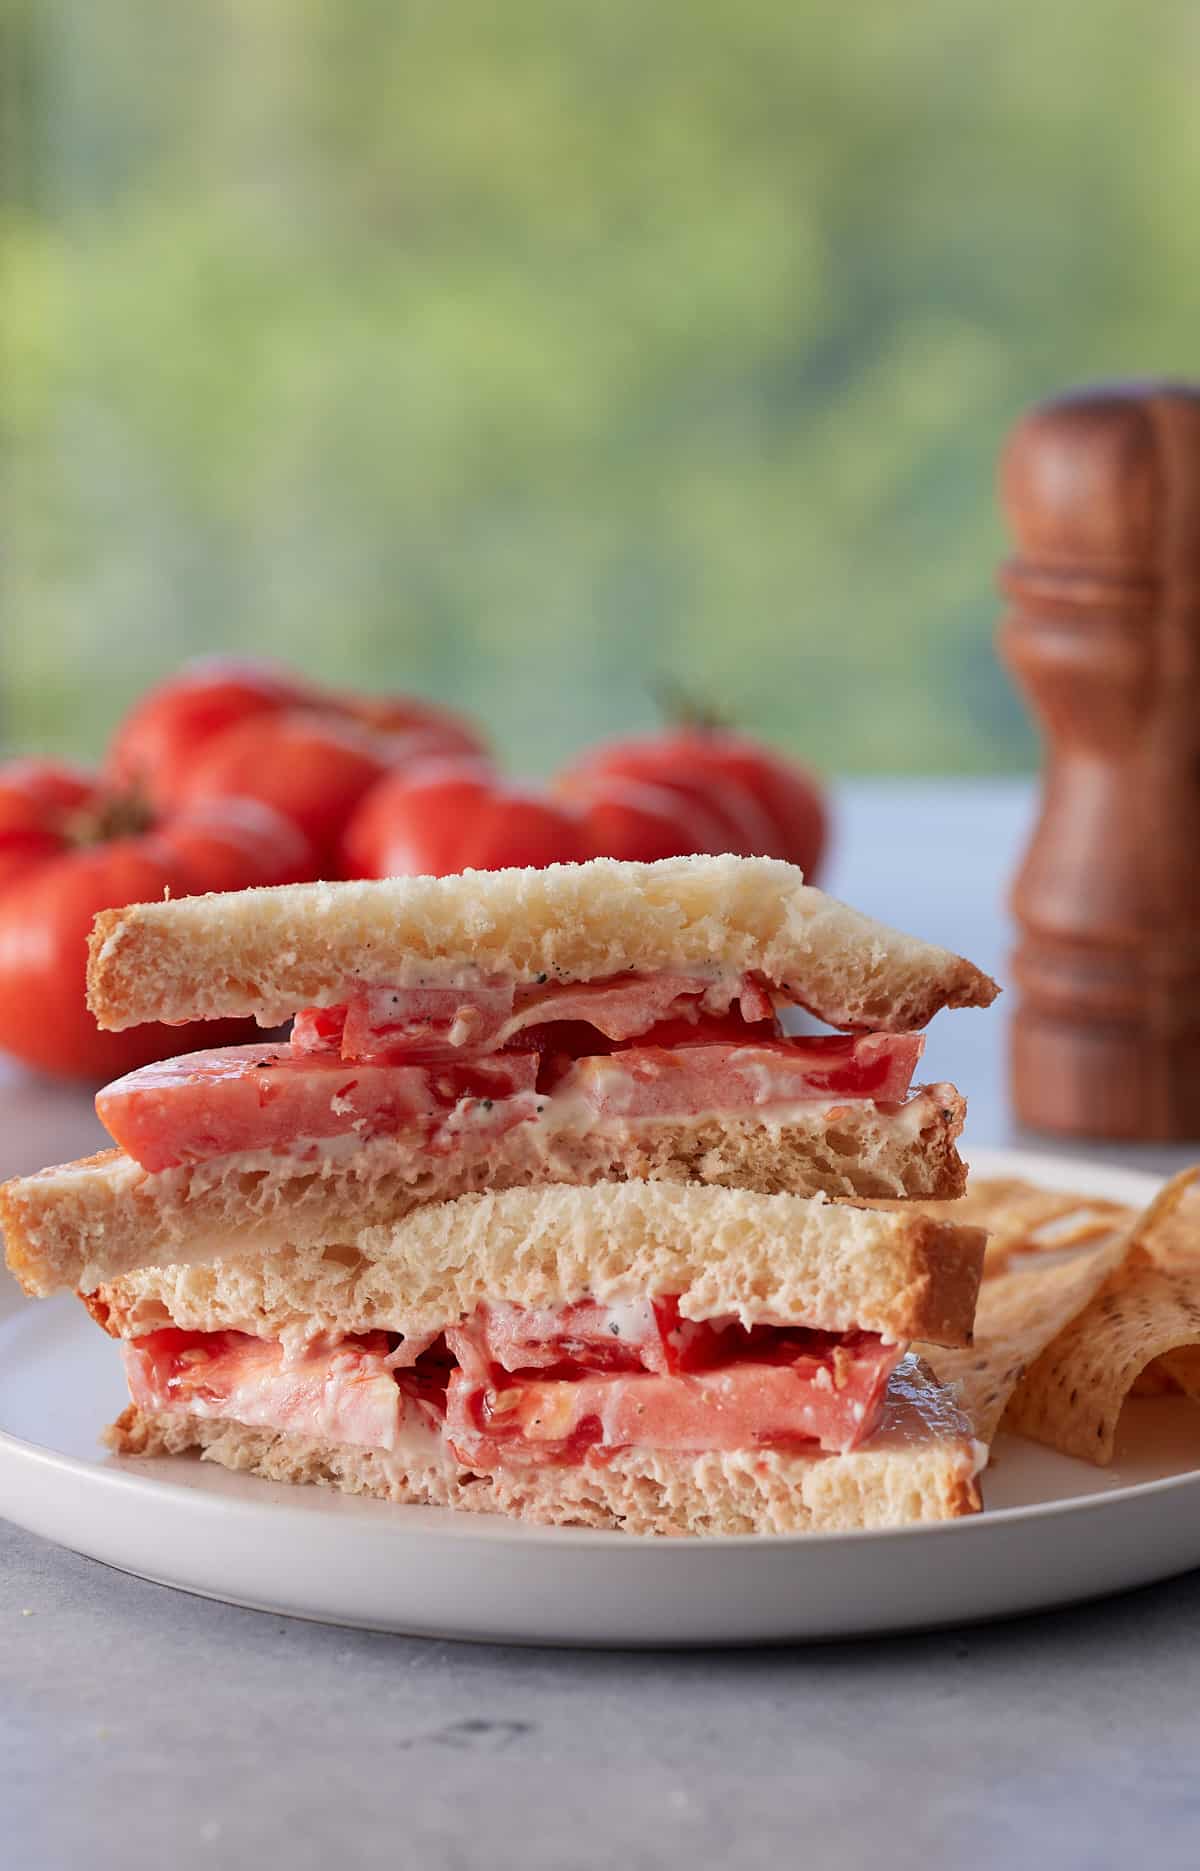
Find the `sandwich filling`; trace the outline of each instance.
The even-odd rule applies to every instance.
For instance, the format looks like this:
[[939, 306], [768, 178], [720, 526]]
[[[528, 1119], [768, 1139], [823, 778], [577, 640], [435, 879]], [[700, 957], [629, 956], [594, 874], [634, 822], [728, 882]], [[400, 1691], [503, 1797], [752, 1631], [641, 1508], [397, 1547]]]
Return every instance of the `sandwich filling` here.
[[555, 1134], [606, 1123], [629, 1125], [751, 1115], [781, 1121], [791, 1106], [865, 1101], [893, 1109], [905, 1101], [924, 1042], [919, 1034], [866, 1033], [787, 1037], [778, 1016], [787, 1003], [754, 975], [713, 974], [622, 975], [592, 982], [540, 982], [529, 987], [491, 978], [460, 985], [358, 990], [334, 1006], [301, 1010], [286, 1041], [192, 1054], [130, 1073], [98, 1094], [97, 1111], [116, 1143], [151, 1173], [239, 1153], [265, 1151], [304, 1160], [385, 1137], [401, 1138], [433, 1153], [485, 1149], [518, 1124], [539, 1124]]
[[613, 1305], [584, 1301], [554, 1310], [531, 1310], [494, 1302], [436, 1336], [414, 1339], [380, 1331], [289, 1346], [232, 1330], [201, 1333], [167, 1327], [123, 1344], [132, 1401], [143, 1411], [214, 1418], [411, 1457], [447, 1455], [480, 1474], [514, 1466], [602, 1463], [624, 1448], [701, 1452], [787, 1448], [847, 1452], [868, 1441], [878, 1424], [889, 1379], [906, 1348], [868, 1332], [830, 1333], [795, 1326], [683, 1320], [674, 1299], [657, 1299]]

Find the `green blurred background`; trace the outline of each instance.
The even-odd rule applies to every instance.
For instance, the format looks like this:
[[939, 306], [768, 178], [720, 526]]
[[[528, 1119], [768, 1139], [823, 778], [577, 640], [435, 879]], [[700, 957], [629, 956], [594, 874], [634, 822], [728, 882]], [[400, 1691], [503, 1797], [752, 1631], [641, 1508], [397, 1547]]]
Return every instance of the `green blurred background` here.
[[1099, 376], [1190, 368], [1200, 328], [1200, 109], [1196, 108], [1200, 8], [1120, 0], [921, 0], [859, 8], [797, 0], [514, 0], [405, 5], [392, 0], [0, 0], [0, 293], [3, 737], [8, 745], [92, 752], [134, 691], [191, 651], [231, 646], [286, 656], [323, 676], [415, 687], [480, 713], [517, 769], [544, 772], [584, 739], [654, 720], [653, 683], [674, 676], [742, 722], [836, 771], [987, 771], [1027, 766], [1034, 742], [992, 653], [994, 566], [1004, 547], [991, 493], [997, 444], [1024, 404], [1058, 387]]

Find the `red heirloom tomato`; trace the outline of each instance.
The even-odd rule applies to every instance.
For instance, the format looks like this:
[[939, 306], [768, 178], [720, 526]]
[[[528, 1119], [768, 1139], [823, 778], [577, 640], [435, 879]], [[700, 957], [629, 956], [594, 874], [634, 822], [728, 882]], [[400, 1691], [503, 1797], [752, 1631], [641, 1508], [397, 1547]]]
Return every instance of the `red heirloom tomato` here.
[[96, 795], [96, 778], [85, 770], [56, 760], [17, 759], [0, 765], [0, 890], [47, 858], [58, 855], [63, 845], [60, 826], [70, 822], [72, 815], [89, 809]]
[[728, 819], [698, 798], [666, 786], [625, 779], [618, 775], [599, 774], [592, 776], [581, 775], [564, 791], [585, 812], [585, 840], [589, 855], [644, 862], [698, 853], [720, 853], [728, 848]]
[[336, 867], [336, 852], [350, 817], [367, 791], [391, 769], [404, 769], [444, 753], [457, 753], [452, 733], [446, 748], [441, 727], [425, 726], [397, 732], [373, 730], [343, 715], [323, 710], [294, 710], [246, 720], [220, 735], [197, 754], [181, 791], [188, 803], [232, 797], [255, 797], [291, 818], [312, 845], [326, 874]]
[[814, 776], [801, 766], [751, 738], [720, 727], [700, 724], [680, 726], [655, 735], [607, 743], [586, 752], [560, 775], [554, 785], [559, 792], [575, 798], [599, 777], [618, 777], [660, 785], [727, 815], [729, 841], [719, 848], [743, 855], [768, 855], [788, 860], [812, 876], [819, 867], [827, 839], [828, 817], [822, 791]]
[[[771, 831], [759, 806], [741, 787], [714, 787], [707, 776], [692, 773], [682, 761], [641, 760], [631, 756], [629, 763], [609, 764], [599, 759], [594, 767], [587, 765], [590, 756], [586, 756], [562, 772], [552, 781], [552, 791], [561, 799], [573, 801], [587, 808], [597, 795], [597, 787], [607, 787], [619, 780], [632, 784], [647, 785], [674, 795], [679, 813], [680, 840], [674, 854], [685, 855], [700, 851], [748, 856], [765, 852]], [[685, 837], [684, 819], [691, 828], [702, 822], [706, 831]], [[703, 846], [694, 841], [697, 836], [704, 836]]]
[[[93, 1079], [109, 1078], [180, 1050], [180, 1034], [172, 1028], [150, 1024], [121, 1033], [100, 1032], [85, 1004], [87, 939], [94, 915], [102, 909], [174, 895], [289, 881], [312, 875], [311, 853], [297, 828], [260, 802], [240, 799], [182, 811], [154, 823], [126, 798], [110, 793], [98, 780], [63, 763], [29, 759], [0, 764], [0, 1047], [42, 1072]], [[245, 1022], [215, 1022], [187, 1028], [188, 1047], [228, 1044], [252, 1035]]]
[[390, 762], [385, 738], [338, 714], [315, 710], [293, 710], [244, 720], [213, 739], [193, 759], [182, 783], [182, 798], [190, 804], [231, 797], [256, 797], [289, 817], [312, 843], [323, 869], [347, 819], [366, 790], [389, 769]]
[[[330, 786], [329, 815], [340, 822], [363, 788], [351, 776], [358, 775], [365, 784], [398, 761], [436, 754], [476, 754], [483, 749], [477, 731], [450, 710], [406, 695], [372, 696], [326, 689], [276, 664], [224, 656], [198, 659], [146, 694], [123, 720], [109, 747], [105, 774], [115, 788], [136, 794], [160, 811], [201, 796], [229, 796], [230, 789], [287, 810], [306, 831], [329, 844], [314, 795], [323, 784]], [[271, 771], [265, 749], [277, 747], [269, 725], [285, 715], [290, 724], [283, 737], [278, 770]], [[345, 726], [318, 739], [310, 730], [315, 715]], [[309, 726], [301, 736], [292, 718], [301, 710]], [[283, 796], [292, 781], [298, 788], [293, 802]], [[372, 742], [371, 733], [392, 738]]]
[[506, 782], [483, 761], [450, 760], [429, 762], [408, 773], [388, 774], [365, 798], [348, 828], [341, 848], [344, 876], [445, 875], [470, 868], [487, 870], [575, 861], [589, 854], [582, 811], [568, 804], [557, 803], [534, 789]]
[[159, 811], [178, 803], [184, 779], [199, 750], [234, 724], [316, 700], [318, 692], [300, 678], [274, 664], [230, 657], [197, 658], [145, 694], [125, 716], [111, 742], [105, 764], [105, 776], [114, 787], [139, 794]]
[[321, 705], [343, 714], [367, 727], [384, 732], [428, 736], [440, 756], [486, 757], [486, 743], [474, 727], [454, 711], [422, 699], [401, 695], [372, 696], [333, 691]]

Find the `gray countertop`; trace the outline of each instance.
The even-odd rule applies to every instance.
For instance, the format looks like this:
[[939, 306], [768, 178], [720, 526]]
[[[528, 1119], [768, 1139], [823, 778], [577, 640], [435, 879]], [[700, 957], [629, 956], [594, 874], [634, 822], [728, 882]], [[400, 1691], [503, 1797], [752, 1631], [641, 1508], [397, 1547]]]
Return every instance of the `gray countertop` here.
[[[285, 1866], [291, 1871], [345, 1864], [551, 1868], [719, 1865], [737, 1871], [797, 1862], [830, 1871], [887, 1862], [891, 1867], [1110, 1866], [1149, 1854], [1158, 1871], [1200, 1865], [1200, 1806], [1193, 1735], [1200, 1690], [1200, 1576], [1194, 1575], [1099, 1605], [982, 1629], [805, 1649], [671, 1655], [518, 1650], [417, 1641], [305, 1624], [188, 1597], [120, 1574], [0, 1525], [0, 1863], [18, 1869]], [[962, 950], [1003, 975], [1002, 888], [1029, 823], [1028, 788], [960, 783], [855, 785], [842, 791], [837, 861], [827, 883], [866, 909]], [[968, 1092], [975, 1143], [1018, 1142], [1003, 1102], [1003, 1018], [980, 1013], [944, 1016], [931, 1035], [928, 1064]], [[10, 1078], [0, 1085], [0, 1169], [11, 1174], [91, 1148], [99, 1134], [85, 1098]], [[1106, 1159], [1168, 1170], [1182, 1160], [1176, 1151], [1107, 1151]]]

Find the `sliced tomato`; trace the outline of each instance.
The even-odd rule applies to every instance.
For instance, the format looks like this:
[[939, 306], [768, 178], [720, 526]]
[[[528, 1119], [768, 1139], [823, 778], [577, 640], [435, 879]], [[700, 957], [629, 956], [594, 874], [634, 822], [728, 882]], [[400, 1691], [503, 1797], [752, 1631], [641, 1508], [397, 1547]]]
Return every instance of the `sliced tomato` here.
[[603, 1451], [632, 1446], [697, 1453], [811, 1443], [831, 1451], [849, 1451], [869, 1437], [876, 1426], [887, 1383], [903, 1349], [862, 1334], [856, 1341], [770, 1359], [746, 1357], [697, 1373], [677, 1375], [592, 1371], [570, 1378], [537, 1378], [485, 1387], [463, 1368], [452, 1374], [447, 1393], [447, 1432], [458, 1459], [486, 1470], [507, 1464], [579, 1461], [590, 1450]]
[[[677, 1314], [672, 1301], [603, 1308], [586, 1302], [544, 1313], [491, 1306], [408, 1361], [383, 1331], [289, 1347], [234, 1330], [204, 1333], [165, 1328], [123, 1346], [130, 1393], [142, 1409], [184, 1412], [381, 1449], [395, 1448], [399, 1427], [411, 1410], [433, 1427], [443, 1424], [457, 1458], [475, 1469], [596, 1459], [627, 1446], [696, 1452], [805, 1444], [843, 1451], [857, 1446], [874, 1431], [889, 1377], [903, 1351], [870, 1334], [830, 1335], [790, 1328], [698, 1326], [693, 1330], [711, 1337], [715, 1362], [685, 1373], [594, 1365], [513, 1378], [485, 1353], [533, 1359], [540, 1346], [573, 1344], [594, 1357], [603, 1338], [615, 1344], [614, 1322], [646, 1349]], [[537, 1339], [541, 1325], [553, 1326], [554, 1338]]]
[[488, 1383], [493, 1369], [513, 1374], [541, 1370], [569, 1379], [588, 1371], [643, 1371], [667, 1375], [705, 1371], [748, 1357], [770, 1363], [793, 1363], [800, 1357], [825, 1356], [848, 1342], [845, 1335], [822, 1333], [804, 1328], [757, 1325], [747, 1328], [732, 1318], [698, 1322], [682, 1318], [676, 1296], [603, 1303], [589, 1300], [557, 1308], [525, 1308], [495, 1302], [479, 1306], [469, 1320], [447, 1333], [457, 1363], [479, 1382]]
[[591, 982], [563, 983], [519, 990], [513, 1017], [504, 1037], [550, 1020], [586, 1023], [614, 1042], [646, 1034], [664, 1020], [676, 1015], [693, 1021], [701, 1017], [701, 1001], [707, 996], [728, 1004], [740, 991], [736, 981], [718, 986], [706, 977], [663, 972], [649, 975], [627, 973]]
[[751, 976], [714, 981], [704, 975], [627, 973], [590, 982], [560, 982], [522, 986], [496, 979], [466, 986], [374, 987], [359, 991], [338, 1007], [302, 1009], [293, 1023], [292, 1045], [299, 1052], [339, 1051], [344, 1060], [439, 1057], [525, 1044], [524, 1036], [546, 1026], [577, 1025], [616, 1043], [644, 1036], [650, 1044], [673, 1044], [675, 1034], [744, 1040], [755, 1036], [746, 1014], [757, 1023], [759, 1036], [774, 1037], [778, 1031], [771, 999]]
[[[649, 1299], [604, 1305], [590, 1300], [558, 1308], [524, 1308], [496, 1302], [479, 1308], [468, 1326], [452, 1333], [452, 1343], [461, 1363], [481, 1375], [491, 1365], [510, 1372], [569, 1365], [579, 1370], [668, 1372], [673, 1366], [667, 1337], [676, 1320], [673, 1310]], [[478, 1354], [481, 1364], [473, 1364], [472, 1351]]]
[[282, 1345], [233, 1330], [202, 1334], [167, 1328], [123, 1344], [125, 1371], [133, 1401], [145, 1411], [176, 1410], [203, 1417], [227, 1418], [249, 1426], [267, 1427], [358, 1446], [392, 1449], [405, 1413], [405, 1397], [387, 1365], [388, 1340], [382, 1331], [331, 1342], [317, 1339], [288, 1353]]
[[319, 1053], [332, 1053], [342, 1057], [342, 1042], [347, 1010], [345, 1004], [329, 1007], [310, 1007], [295, 1015], [290, 1034], [290, 1046], [292, 1051], [302, 1054]]
[[404, 1134], [424, 1139], [430, 1148], [447, 1147], [468, 1128], [492, 1136], [532, 1115], [536, 1060], [532, 1054], [513, 1053], [457, 1065], [348, 1064], [335, 1055], [297, 1055], [286, 1045], [260, 1045], [197, 1053], [140, 1069], [106, 1087], [96, 1098], [97, 1113], [117, 1144], [150, 1172], [242, 1151], [271, 1150], [295, 1154], [325, 1138], [354, 1133], [363, 1142], [373, 1137]]
[[922, 1035], [864, 1035], [729, 1042], [630, 1047], [610, 1054], [576, 1059], [555, 1082], [555, 1094], [581, 1096], [599, 1118], [687, 1117], [709, 1112], [730, 1115], [776, 1105], [833, 1097], [898, 1102], [905, 1097], [924, 1044]]
[[345, 1058], [487, 1050], [498, 1044], [512, 1013], [515, 989], [511, 982], [484, 983], [470, 988], [366, 989], [347, 1004], [341, 1049]]
[[659, 1022], [642, 1034], [615, 1046], [612, 1050], [624, 1053], [636, 1050], [722, 1044], [746, 1046], [772, 1042], [781, 1038], [773, 1013], [764, 1021], [748, 1022], [735, 1007], [722, 1014], [669, 1019]]
[[686, 1027], [689, 1044], [604, 1051], [608, 1043], [585, 1023], [555, 1022], [532, 1029], [519, 1050], [488, 1053], [468, 1051], [428, 1060], [344, 1059], [336, 1051], [305, 1051], [283, 1043], [218, 1049], [143, 1067], [110, 1084], [96, 1098], [97, 1113], [116, 1142], [150, 1172], [244, 1151], [264, 1150], [304, 1154], [329, 1137], [405, 1136], [436, 1152], [458, 1148], [468, 1136], [480, 1144], [541, 1113], [535, 1093], [583, 1099], [598, 1119], [685, 1118], [714, 1110], [729, 1115], [819, 1098], [870, 1098], [893, 1103], [904, 1098], [923, 1043], [920, 1035], [705, 1041], [705, 1024]]
[[367, 989], [335, 1007], [303, 1009], [295, 1016], [291, 1032], [292, 1049], [306, 1053], [337, 1052], [344, 1060], [437, 1057], [484, 1049], [495, 1044], [513, 1004], [512, 985], [493, 994], [483, 989], [466, 991], [457, 988]]

